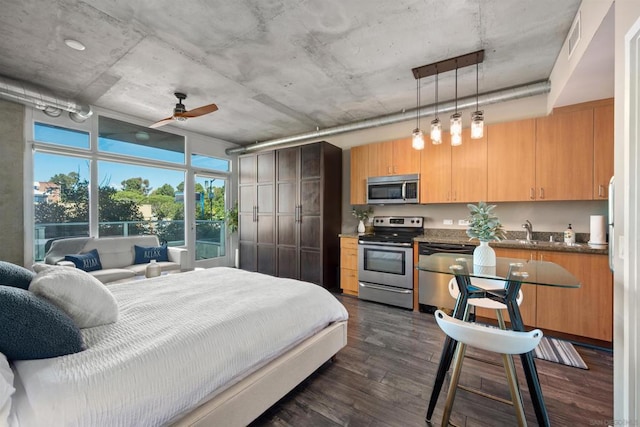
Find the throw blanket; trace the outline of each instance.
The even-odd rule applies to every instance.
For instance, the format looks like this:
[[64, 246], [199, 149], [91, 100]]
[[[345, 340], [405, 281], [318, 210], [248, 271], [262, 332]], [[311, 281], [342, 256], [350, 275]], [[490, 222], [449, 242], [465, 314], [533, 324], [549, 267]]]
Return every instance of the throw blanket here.
[[119, 304], [120, 320], [113, 324], [82, 330], [88, 349], [76, 354], [50, 359], [15, 362], [17, 392], [13, 399], [11, 424], [15, 426], [152, 426], [165, 424], [197, 406], [212, 392], [220, 392], [300, 342], [333, 322], [347, 319], [347, 311], [328, 291], [314, 284], [227, 268], [215, 268], [113, 285], [109, 287]]

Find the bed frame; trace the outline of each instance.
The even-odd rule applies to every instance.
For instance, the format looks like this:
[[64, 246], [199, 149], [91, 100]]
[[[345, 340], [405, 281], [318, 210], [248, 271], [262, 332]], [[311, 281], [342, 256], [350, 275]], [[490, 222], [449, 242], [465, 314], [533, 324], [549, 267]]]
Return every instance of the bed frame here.
[[347, 344], [347, 321], [334, 323], [301, 343], [289, 351], [260, 369], [193, 410], [173, 424], [174, 427], [235, 426], [243, 427], [250, 423], [315, 371]]

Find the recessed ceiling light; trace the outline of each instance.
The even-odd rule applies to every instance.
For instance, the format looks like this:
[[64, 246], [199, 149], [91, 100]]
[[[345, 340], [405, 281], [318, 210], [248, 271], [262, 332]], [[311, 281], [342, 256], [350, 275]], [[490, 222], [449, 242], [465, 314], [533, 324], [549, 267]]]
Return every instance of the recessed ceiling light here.
[[74, 39], [65, 39], [64, 42], [67, 46], [71, 48], [76, 50], [81, 51], [85, 50], [85, 45], [78, 41]]

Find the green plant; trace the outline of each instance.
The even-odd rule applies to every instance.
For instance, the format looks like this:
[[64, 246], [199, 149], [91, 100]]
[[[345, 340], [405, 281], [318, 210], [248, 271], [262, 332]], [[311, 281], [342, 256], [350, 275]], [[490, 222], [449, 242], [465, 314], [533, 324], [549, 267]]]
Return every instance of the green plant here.
[[359, 220], [364, 221], [368, 219], [373, 213], [373, 208], [367, 205], [366, 209], [363, 209], [355, 207], [352, 208], [352, 215], [356, 217]]
[[225, 211], [225, 220], [227, 225], [227, 229], [229, 233], [235, 233], [238, 229], [238, 206], [237, 201], [233, 207]]
[[466, 232], [471, 239], [476, 238], [482, 241], [502, 240], [506, 237], [505, 232], [497, 216], [492, 212], [496, 205], [488, 205], [484, 202], [480, 201], [478, 205], [468, 204], [470, 210], [469, 223], [469, 227]]

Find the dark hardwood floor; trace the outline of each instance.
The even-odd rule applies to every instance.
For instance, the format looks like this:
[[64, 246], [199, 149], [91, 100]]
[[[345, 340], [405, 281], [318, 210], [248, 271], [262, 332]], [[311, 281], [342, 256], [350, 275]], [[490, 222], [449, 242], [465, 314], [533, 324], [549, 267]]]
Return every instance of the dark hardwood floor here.
[[[432, 315], [405, 310], [359, 300], [353, 297], [337, 295], [349, 311], [348, 345], [338, 353], [336, 360], [325, 365], [255, 421], [251, 426], [425, 426], [426, 409], [437, 367], [444, 338]], [[572, 426], [609, 425], [605, 421], [613, 419], [613, 356], [611, 352], [585, 347], [576, 347], [590, 369], [584, 370], [536, 359], [540, 379], [552, 426]], [[453, 408], [452, 423], [459, 426], [515, 426], [516, 419], [511, 406], [459, 390]], [[503, 368], [468, 358], [464, 362], [461, 384], [468, 385], [508, 399], [509, 395]], [[516, 362], [529, 426], [537, 424], [518, 357]], [[432, 420], [435, 427], [440, 425], [448, 382], [448, 377]], [[480, 356], [498, 363], [502, 360], [497, 355], [469, 349], [468, 354]]]

